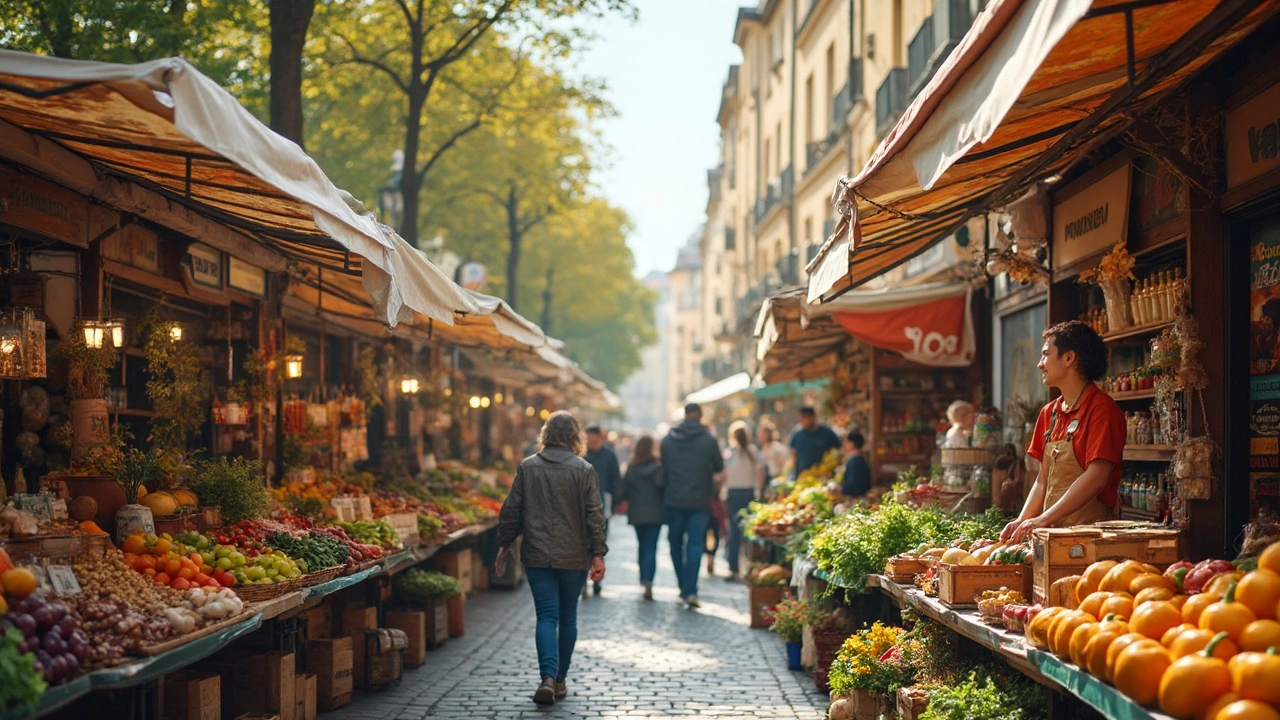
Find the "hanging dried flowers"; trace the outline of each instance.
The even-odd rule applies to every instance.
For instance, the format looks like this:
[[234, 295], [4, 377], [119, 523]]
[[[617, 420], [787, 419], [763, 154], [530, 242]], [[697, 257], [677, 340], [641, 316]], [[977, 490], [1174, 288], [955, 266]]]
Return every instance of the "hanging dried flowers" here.
[[1119, 241], [1113, 246], [1112, 250], [1103, 257], [1097, 266], [1081, 272], [1078, 279], [1079, 283], [1087, 283], [1102, 284], [1108, 282], [1136, 279], [1132, 273], [1135, 260], [1125, 247], [1123, 241]]

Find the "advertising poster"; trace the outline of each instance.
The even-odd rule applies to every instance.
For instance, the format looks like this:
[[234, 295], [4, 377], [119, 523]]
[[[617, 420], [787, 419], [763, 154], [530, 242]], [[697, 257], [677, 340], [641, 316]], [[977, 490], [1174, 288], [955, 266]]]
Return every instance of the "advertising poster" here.
[[1260, 509], [1275, 513], [1280, 502], [1280, 222], [1266, 221], [1251, 227], [1250, 350], [1250, 517], [1256, 517]]

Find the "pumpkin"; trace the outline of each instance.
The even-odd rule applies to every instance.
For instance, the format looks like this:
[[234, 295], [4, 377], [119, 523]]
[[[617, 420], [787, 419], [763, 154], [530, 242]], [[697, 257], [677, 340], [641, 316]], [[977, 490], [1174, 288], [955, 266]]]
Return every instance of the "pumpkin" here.
[[1235, 600], [1235, 593], [1238, 586], [1233, 582], [1228, 588], [1225, 596], [1219, 601], [1211, 604], [1201, 613], [1198, 624], [1200, 628], [1215, 632], [1226, 632], [1233, 641], [1237, 641], [1245, 627], [1257, 619], [1251, 610], [1243, 604]]
[[1144, 573], [1135, 578], [1128, 587], [1128, 591], [1135, 596], [1135, 600], [1141, 591], [1151, 588], [1163, 588], [1168, 590], [1171, 598], [1177, 591], [1177, 585], [1173, 580], [1162, 575], [1149, 573]]
[[185, 507], [194, 507], [198, 506], [198, 499], [195, 493], [187, 489], [176, 489], [171, 491], [171, 495], [176, 499], [180, 506]]
[[1057, 616], [1067, 611], [1064, 607], [1045, 607], [1026, 625], [1025, 634], [1030, 644], [1034, 647], [1044, 649], [1048, 647], [1048, 636], [1053, 622]]
[[1164, 587], [1148, 587], [1139, 591], [1134, 598], [1132, 603], [1134, 607], [1150, 602], [1159, 601], [1168, 601], [1172, 600], [1174, 596], [1172, 591]]
[[68, 515], [73, 521], [82, 522], [95, 519], [98, 509], [98, 502], [92, 497], [86, 495], [77, 497], [73, 500], [68, 508]]
[[1130, 626], [1132, 630], [1156, 641], [1160, 640], [1166, 631], [1182, 623], [1181, 613], [1171, 604], [1167, 602], [1149, 602], [1134, 609], [1130, 621]]
[[1258, 559], [1258, 567], [1270, 570], [1280, 575], [1280, 541], [1271, 544], [1261, 553]]
[[[1093, 623], [1086, 623], [1078, 627], [1072, 634], [1068, 649], [1068, 653], [1073, 663], [1083, 669], [1087, 669], [1088, 663], [1087, 647], [1098, 634], [1107, 633], [1114, 639], [1128, 632], [1128, 623], [1122, 619], [1118, 619], [1115, 614], [1105, 615], [1100, 621]], [[1100, 667], [1105, 671], [1105, 648], [1101, 653]]]
[[1077, 599], [1082, 602], [1087, 596], [1099, 590], [1099, 586], [1104, 576], [1119, 563], [1113, 560], [1105, 560], [1093, 563], [1086, 569], [1077, 585]]
[[1127, 560], [1109, 569], [1103, 577], [1097, 589], [1105, 591], [1127, 591], [1134, 580], [1145, 571], [1141, 563], [1133, 560]]
[[1242, 699], [1259, 701], [1271, 704], [1280, 704], [1280, 656], [1276, 656], [1274, 648], [1266, 652], [1245, 652], [1235, 657], [1230, 664], [1232, 688]]
[[1159, 706], [1164, 712], [1183, 720], [1192, 720], [1205, 711], [1216, 699], [1232, 690], [1232, 675], [1224, 661], [1214, 655], [1220, 644], [1227, 639], [1227, 633], [1219, 631], [1202, 651], [1189, 654], [1176, 660], [1164, 673], [1159, 686]]
[[1254, 700], [1238, 700], [1220, 706], [1215, 703], [1213, 715], [1205, 714], [1206, 720], [1280, 720], [1280, 713], [1274, 708], [1264, 703]]
[[1087, 666], [1084, 658], [1084, 648], [1098, 630], [1101, 622], [1085, 622], [1074, 629], [1068, 642], [1066, 656], [1081, 669]]
[[1086, 612], [1097, 617], [1102, 617], [1106, 614], [1101, 612], [1102, 603], [1108, 599], [1114, 596], [1114, 592], [1092, 592], [1080, 601], [1078, 608], [1081, 611]]
[[[1215, 638], [1215, 634], [1207, 630], [1197, 628], [1181, 631], [1168, 646], [1170, 653], [1175, 659], [1203, 651]], [[1219, 642], [1213, 656], [1225, 662], [1239, 652], [1238, 647], [1229, 637]]]
[[1189, 597], [1182, 606], [1181, 611], [1184, 622], [1198, 626], [1199, 619], [1205, 608], [1221, 599], [1221, 595], [1202, 593]]
[[1202, 592], [1215, 593], [1220, 595], [1224, 595], [1227, 589], [1231, 584], [1236, 583], [1243, 577], [1243, 573], [1235, 572], [1224, 572], [1213, 576], [1205, 585]]
[[1086, 644], [1083, 652], [1084, 666], [1085, 670], [1096, 677], [1109, 681], [1111, 681], [1107, 674], [1107, 657], [1108, 651], [1112, 644], [1126, 633], [1114, 630], [1103, 629], [1095, 633]]
[[139, 499], [139, 503], [149, 508], [154, 516], [170, 516], [176, 514], [178, 507], [178, 502], [173, 496], [166, 492], [155, 492]]
[[1168, 630], [1160, 639], [1161, 644], [1167, 648], [1171, 647], [1174, 641], [1181, 633], [1187, 630], [1192, 630], [1199, 629], [1195, 626], [1187, 623], [1183, 623]]
[[1102, 616], [1113, 614], [1126, 619], [1130, 618], [1137, 603], [1126, 594], [1116, 593], [1101, 604], [1100, 612]]
[[1239, 638], [1239, 644], [1242, 651], [1263, 652], [1273, 646], [1280, 647], [1280, 622], [1268, 619], [1261, 619], [1247, 625], [1242, 631]]
[[1143, 639], [1132, 643], [1119, 652], [1115, 662], [1113, 671], [1114, 683], [1118, 690], [1139, 705], [1151, 706], [1158, 700], [1162, 677], [1166, 670], [1172, 665], [1172, 661], [1166, 649], [1153, 639]]
[[1142, 635], [1132, 632], [1128, 632], [1115, 639], [1107, 649], [1106, 656], [1106, 679], [1114, 684], [1114, 678], [1115, 666], [1119, 654], [1130, 645], [1140, 641], [1149, 639]]
[[1210, 705], [1201, 716], [1202, 720], [1212, 720], [1217, 714], [1220, 711], [1229, 705], [1240, 700], [1239, 696], [1233, 692], [1228, 692], [1221, 696], [1212, 703]]
[[1235, 596], [1237, 601], [1243, 604], [1251, 610], [1258, 619], [1275, 619], [1276, 604], [1280, 603], [1280, 574], [1268, 569], [1260, 568], [1247, 574], [1238, 582]]

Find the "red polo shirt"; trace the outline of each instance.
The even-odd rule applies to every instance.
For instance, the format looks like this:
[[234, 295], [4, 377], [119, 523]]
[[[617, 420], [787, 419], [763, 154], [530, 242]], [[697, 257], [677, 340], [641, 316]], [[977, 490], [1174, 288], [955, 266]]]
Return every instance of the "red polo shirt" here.
[[1122, 473], [1122, 456], [1127, 437], [1127, 430], [1124, 416], [1114, 399], [1090, 383], [1086, 387], [1076, 406], [1068, 411], [1062, 409], [1062, 397], [1051, 401], [1040, 411], [1027, 453], [1042, 463], [1045, 446], [1045, 433], [1049, 430], [1053, 411], [1057, 409], [1058, 417], [1049, 441], [1059, 441], [1066, 438], [1069, 424], [1078, 418], [1079, 423], [1072, 437], [1072, 446], [1078, 462], [1085, 468], [1098, 459], [1111, 461], [1114, 467], [1108, 482], [1097, 498], [1107, 507], [1115, 507], [1118, 502], [1118, 489]]

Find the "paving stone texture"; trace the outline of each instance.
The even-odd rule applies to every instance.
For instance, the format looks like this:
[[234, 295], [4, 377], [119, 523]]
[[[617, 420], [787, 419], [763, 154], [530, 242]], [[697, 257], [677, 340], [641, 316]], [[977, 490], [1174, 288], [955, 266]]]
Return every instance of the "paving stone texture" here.
[[724, 557], [717, 558], [719, 577], [707, 577], [704, 566], [699, 588], [700, 611], [680, 606], [665, 533], [659, 543], [659, 566], [654, 602], [644, 602], [638, 576], [635, 535], [622, 517], [612, 523], [604, 595], [582, 600], [579, 607], [579, 637], [568, 679], [569, 696], [548, 709], [534, 705], [530, 699], [538, 681], [534, 634], [534, 609], [527, 582], [514, 590], [493, 590], [476, 595], [466, 603], [466, 635], [428, 654], [426, 666], [406, 671], [401, 683], [365, 697], [357, 693], [351, 705], [322, 715], [322, 720], [524, 719], [592, 718], [600, 720], [686, 717], [822, 720], [828, 704], [826, 695], [817, 692], [809, 674], [787, 671], [784, 645], [774, 633], [748, 627], [746, 586], [726, 581]]

